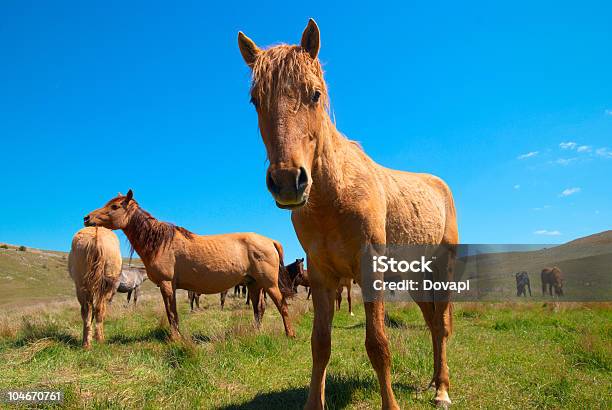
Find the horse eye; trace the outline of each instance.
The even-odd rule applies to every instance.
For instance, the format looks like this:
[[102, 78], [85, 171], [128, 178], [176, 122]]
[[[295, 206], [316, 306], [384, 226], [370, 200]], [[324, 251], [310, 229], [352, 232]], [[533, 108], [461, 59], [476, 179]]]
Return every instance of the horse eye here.
[[119, 209], [119, 205], [115, 204], [113, 204], [112, 206], [111, 204], [111, 209], [114, 210], [115, 210]]
[[312, 97], [312, 101], [313, 103], [317, 103], [319, 100], [321, 94], [320, 91], [315, 91]]

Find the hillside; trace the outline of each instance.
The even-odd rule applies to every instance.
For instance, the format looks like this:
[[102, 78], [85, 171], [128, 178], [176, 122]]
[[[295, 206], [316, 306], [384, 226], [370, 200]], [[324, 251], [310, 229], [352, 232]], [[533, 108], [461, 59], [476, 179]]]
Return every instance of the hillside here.
[[[21, 251], [16, 245], [0, 244], [0, 306], [22, 306], [28, 304], [46, 303], [74, 297], [74, 285], [68, 273], [68, 253], [27, 248]], [[132, 264], [138, 264], [140, 260], [135, 260]]]
[[474, 278], [480, 298], [491, 300], [506, 300], [516, 294], [514, 273], [521, 271], [528, 271], [534, 296], [541, 296], [541, 287], [540, 272], [544, 267], [557, 266], [563, 271], [565, 300], [584, 301], [607, 301], [612, 299], [612, 231], [605, 231], [600, 233], [577, 239], [561, 245], [537, 250], [487, 253], [462, 258], [459, 269], [464, 278]]

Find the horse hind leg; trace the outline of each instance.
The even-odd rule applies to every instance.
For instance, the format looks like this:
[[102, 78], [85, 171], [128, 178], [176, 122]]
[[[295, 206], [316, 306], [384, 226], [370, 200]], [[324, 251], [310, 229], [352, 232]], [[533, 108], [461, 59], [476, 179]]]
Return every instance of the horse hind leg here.
[[351, 285], [350, 284], [347, 288], [347, 302], [350, 316], [354, 316], [354, 314], [352, 308], [351, 288]]
[[224, 307], [226, 298], [226, 296], [228, 292], [226, 291], [220, 293], [220, 302], [221, 308], [223, 311]]
[[295, 337], [295, 331], [293, 330], [291, 322], [289, 317], [288, 306], [285, 298], [282, 294], [279, 288], [276, 286], [266, 290], [281, 315], [286, 335], [289, 337]]
[[82, 344], [83, 348], [88, 349], [91, 347], [92, 329], [92, 302], [83, 298], [83, 300], [79, 300], [81, 305], [81, 313], [83, 324], [83, 339]]
[[94, 306], [94, 314], [96, 322], [95, 327], [94, 339], [99, 342], [103, 342], [105, 338], [104, 331], [104, 321], [106, 313], [106, 304], [108, 299], [107, 295], [102, 295], [97, 305], [98, 306]]
[[449, 372], [447, 362], [446, 348], [448, 339], [452, 331], [452, 306], [450, 302], [444, 301], [442, 302], [435, 302], [434, 307], [434, 314], [432, 326], [433, 330], [434, 347], [437, 352], [437, 366], [435, 366], [437, 373], [435, 377], [436, 395], [434, 400], [437, 406], [444, 407], [448, 407], [451, 403], [448, 392], [450, 388]]

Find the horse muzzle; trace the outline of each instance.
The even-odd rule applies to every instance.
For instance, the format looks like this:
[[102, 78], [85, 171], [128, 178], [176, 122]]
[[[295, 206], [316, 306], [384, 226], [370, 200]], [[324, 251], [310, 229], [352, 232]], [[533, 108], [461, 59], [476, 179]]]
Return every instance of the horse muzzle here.
[[274, 198], [278, 207], [284, 209], [296, 209], [306, 204], [308, 197], [308, 193], [310, 186], [310, 179], [307, 170], [303, 167], [293, 167], [289, 168], [279, 168], [268, 171], [266, 181], [268, 189]]
[[96, 223], [91, 219], [90, 215], [88, 215], [83, 218], [84, 220], [84, 226], [87, 227], [96, 226]]

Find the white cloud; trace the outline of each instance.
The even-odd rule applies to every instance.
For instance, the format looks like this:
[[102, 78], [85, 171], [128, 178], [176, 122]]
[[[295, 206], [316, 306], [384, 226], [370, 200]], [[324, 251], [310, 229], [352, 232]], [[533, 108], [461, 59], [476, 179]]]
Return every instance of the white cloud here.
[[589, 152], [591, 151], [591, 147], [586, 145], [582, 145], [578, 147], [577, 148], [577, 152]]
[[533, 208], [534, 211], [541, 211], [547, 209], [551, 207], [550, 205], [543, 205], [545, 206]]
[[537, 154], [538, 156], [539, 151], [532, 151], [518, 156], [517, 159], [521, 160], [536, 156]]
[[569, 141], [570, 142], [562, 142], [559, 144], [560, 148], [565, 150], [567, 149], [572, 150], [576, 148], [577, 144], [577, 143]]
[[607, 148], [608, 147], [602, 147], [604, 148], [600, 148], [595, 151], [596, 155], [606, 158], [612, 158], [612, 151]]
[[566, 166], [573, 162], [577, 160], [577, 158], [567, 158], [569, 159], [564, 158], [560, 158], [556, 160], [555, 163], [559, 165]]
[[549, 230], [541, 229], [543, 230], [538, 230], [534, 231], [534, 234], [537, 235], [553, 236], [557, 236], [561, 235], [561, 232], [557, 230]]
[[562, 197], [566, 197], [572, 195], [581, 191], [581, 188], [579, 187], [571, 187], [573, 188], [568, 188], [562, 191], [560, 195]]
[[516, 184], [512, 187], [516, 190], [520, 189], [521, 185], [520, 187], [520, 184]]

